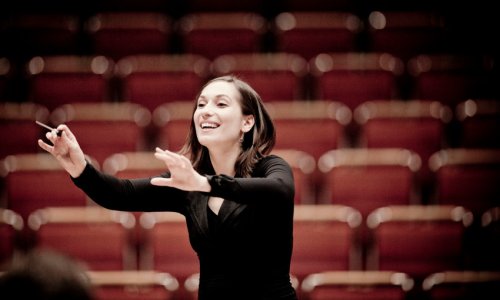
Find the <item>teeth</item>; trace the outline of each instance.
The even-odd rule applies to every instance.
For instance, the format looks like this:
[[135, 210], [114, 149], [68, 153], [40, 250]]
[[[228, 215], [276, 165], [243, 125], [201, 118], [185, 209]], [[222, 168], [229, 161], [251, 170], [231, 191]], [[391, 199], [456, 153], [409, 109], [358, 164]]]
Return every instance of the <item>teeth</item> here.
[[210, 123], [206, 122], [208, 123], [202, 123], [201, 126], [203, 129], [210, 128], [217, 128], [218, 126], [218, 125], [214, 123]]

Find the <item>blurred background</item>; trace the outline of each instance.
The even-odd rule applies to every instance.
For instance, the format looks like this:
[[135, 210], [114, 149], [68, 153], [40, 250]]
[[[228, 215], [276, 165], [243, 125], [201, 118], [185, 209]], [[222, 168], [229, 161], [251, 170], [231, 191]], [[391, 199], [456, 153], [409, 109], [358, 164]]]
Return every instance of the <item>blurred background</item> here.
[[499, 296], [500, 127], [499, 24], [491, 1], [459, 2], [367, 0], [324, 1], [320, 0], [232, 1], [197, 0], [49, 1], [21, 0], [4, 5], [0, 14], [0, 233], [0, 259], [5, 266], [27, 251], [47, 247], [59, 250], [81, 260], [90, 270], [99, 299], [115, 299], [120, 291], [135, 299], [195, 299], [197, 284], [197, 261], [187, 239], [184, 220], [168, 213], [126, 213], [122, 215], [96, 208], [94, 203], [73, 186], [69, 177], [35, 142], [47, 131], [34, 123], [35, 119], [53, 126], [68, 123], [91, 161], [104, 172], [125, 178], [160, 174], [164, 170], [150, 152], [157, 146], [178, 151], [184, 142], [196, 94], [207, 79], [232, 73], [249, 82], [259, 93], [274, 120], [277, 131], [275, 153], [284, 157], [293, 168], [296, 186], [295, 238], [291, 272], [300, 299], [376, 299], [479, 299], [488, 293]]

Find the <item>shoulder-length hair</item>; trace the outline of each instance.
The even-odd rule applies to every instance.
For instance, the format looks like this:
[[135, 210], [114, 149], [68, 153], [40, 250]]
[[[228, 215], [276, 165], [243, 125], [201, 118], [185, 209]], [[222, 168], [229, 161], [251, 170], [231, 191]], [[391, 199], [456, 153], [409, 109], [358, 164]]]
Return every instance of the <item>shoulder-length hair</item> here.
[[[197, 101], [203, 89], [208, 85], [215, 81], [223, 81], [234, 84], [241, 96], [240, 103], [243, 115], [253, 115], [255, 123], [251, 130], [247, 132], [243, 135], [242, 146], [242, 150], [235, 164], [235, 175], [238, 177], [249, 177], [258, 161], [264, 156], [270, 153], [275, 143], [276, 137], [274, 125], [262, 102], [261, 98], [255, 90], [247, 83], [233, 75], [228, 75], [212, 79], [204, 85], [196, 97], [192, 116], [197, 108]], [[186, 142], [179, 153], [189, 156], [195, 170], [202, 174], [208, 174], [213, 171], [209, 156], [208, 149], [200, 144], [197, 137], [195, 127], [194, 120], [192, 119]]]

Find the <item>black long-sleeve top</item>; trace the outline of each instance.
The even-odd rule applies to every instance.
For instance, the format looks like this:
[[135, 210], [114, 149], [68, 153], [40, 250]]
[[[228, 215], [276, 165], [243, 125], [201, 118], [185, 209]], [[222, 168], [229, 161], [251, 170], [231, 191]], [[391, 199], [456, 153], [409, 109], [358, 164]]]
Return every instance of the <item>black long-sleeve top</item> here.
[[[136, 179], [120, 179], [100, 172], [88, 163], [81, 176], [73, 179], [74, 183], [98, 204], [109, 209], [125, 211], [171, 211], [180, 213], [185, 216], [191, 245], [198, 255], [200, 264], [199, 300], [226, 299], [240, 300], [247, 299], [296, 299], [295, 292], [291, 285], [289, 275], [293, 241], [294, 182], [291, 168], [282, 158], [272, 155], [262, 158], [249, 178], [236, 178], [223, 175], [208, 176], [211, 187], [211, 193], [185, 191], [169, 187], [154, 186], [150, 182], [150, 178]], [[224, 201], [217, 216], [208, 207], [208, 200], [210, 196], [222, 197]], [[169, 177], [167, 172], [163, 177]]]

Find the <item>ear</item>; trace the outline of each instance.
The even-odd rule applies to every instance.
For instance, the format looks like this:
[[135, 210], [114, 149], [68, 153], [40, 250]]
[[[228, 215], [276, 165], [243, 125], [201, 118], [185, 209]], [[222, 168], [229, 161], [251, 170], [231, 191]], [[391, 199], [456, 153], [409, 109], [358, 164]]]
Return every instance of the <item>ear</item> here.
[[252, 115], [251, 115], [244, 116], [244, 117], [242, 125], [242, 132], [247, 133], [245, 132], [249, 132], [252, 128], [255, 122], [254, 116]]

